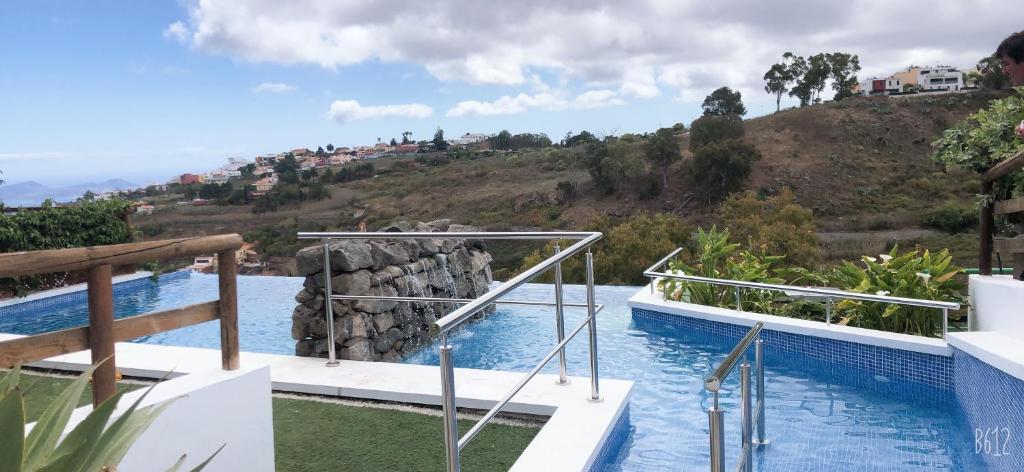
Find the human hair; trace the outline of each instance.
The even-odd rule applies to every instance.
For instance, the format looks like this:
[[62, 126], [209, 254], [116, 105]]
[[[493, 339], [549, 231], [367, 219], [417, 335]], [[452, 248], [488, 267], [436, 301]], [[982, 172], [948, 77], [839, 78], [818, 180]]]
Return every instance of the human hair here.
[[1008, 57], [1018, 64], [1024, 62], [1024, 31], [1013, 33], [1002, 41], [995, 52], [995, 56], [999, 58]]

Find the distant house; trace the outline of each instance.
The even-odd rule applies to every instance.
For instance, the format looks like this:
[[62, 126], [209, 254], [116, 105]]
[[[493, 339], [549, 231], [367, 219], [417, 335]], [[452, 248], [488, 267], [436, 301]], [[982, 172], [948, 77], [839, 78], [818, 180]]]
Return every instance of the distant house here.
[[205, 176], [187, 173], [183, 174], [179, 177], [179, 182], [181, 185], [202, 184], [205, 180]]
[[255, 191], [261, 193], [261, 194], [270, 191], [276, 184], [278, 180], [277, 175], [274, 175], [258, 180], [254, 183]]
[[206, 199], [196, 198], [191, 201], [191, 205], [196, 207], [201, 206], [207, 206], [211, 204], [210, 200]]
[[922, 91], [958, 91], [964, 88], [964, 74], [955, 67], [949, 66], [938, 66], [921, 68], [918, 78], [918, 85]]
[[863, 94], [871, 96], [897, 94], [902, 92], [902, 81], [894, 76], [883, 78], [870, 78], [865, 80], [860, 83], [860, 89]]
[[216, 171], [218, 172], [213, 172], [207, 175], [205, 180], [207, 183], [218, 184], [223, 184], [229, 182], [229, 177], [226, 172]]
[[303, 148], [296, 148], [291, 151], [292, 154], [297, 157], [302, 156], [311, 155], [312, 153], [309, 149]]
[[419, 146], [416, 144], [402, 144], [404, 145], [399, 145], [393, 148], [391, 152], [398, 154], [412, 154], [418, 152]]
[[484, 141], [490, 138], [493, 135], [479, 133], [475, 134], [467, 133], [459, 137], [454, 139], [448, 140], [448, 143], [454, 145], [467, 145], [476, 143]]
[[345, 154], [341, 155], [335, 155], [330, 157], [329, 160], [330, 165], [335, 166], [341, 165], [350, 161], [353, 160], [352, 156]]
[[142, 204], [135, 207], [135, 213], [139, 215], [151, 215], [156, 208], [152, 205], [146, 204]]

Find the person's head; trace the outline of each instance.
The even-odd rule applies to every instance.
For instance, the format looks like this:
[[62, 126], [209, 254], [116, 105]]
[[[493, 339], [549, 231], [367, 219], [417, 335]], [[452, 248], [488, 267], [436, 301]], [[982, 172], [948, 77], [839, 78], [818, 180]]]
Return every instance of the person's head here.
[[994, 55], [1001, 60], [1002, 64], [1003, 70], [1009, 77], [1013, 86], [1019, 86], [1024, 85], [1024, 31], [1012, 34], [1001, 42]]

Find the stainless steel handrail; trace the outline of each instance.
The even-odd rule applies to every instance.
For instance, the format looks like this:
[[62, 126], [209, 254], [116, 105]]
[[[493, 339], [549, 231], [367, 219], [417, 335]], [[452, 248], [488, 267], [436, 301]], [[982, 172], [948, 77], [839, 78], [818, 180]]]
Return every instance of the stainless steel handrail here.
[[[328, 300], [387, 300], [405, 302], [446, 303], [462, 303], [460, 308], [436, 321], [440, 336], [439, 358], [442, 386], [442, 405], [447, 471], [458, 472], [461, 468], [459, 455], [462, 448], [479, 433], [482, 429], [555, 356], [559, 357], [559, 385], [568, 385], [565, 371], [565, 346], [585, 327], [589, 328], [589, 347], [591, 392], [588, 401], [601, 401], [597, 356], [596, 316], [605, 306], [596, 303], [594, 295], [593, 259], [589, 247], [604, 236], [599, 232], [443, 232], [299, 232], [298, 239], [317, 239], [323, 241], [324, 259], [325, 295]], [[338, 239], [359, 240], [401, 239], [520, 240], [579, 240], [563, 251], [556, 245], [552, 256], [475, 299], [385, 296], [335, 295], [331, 292], [330, 277], [329, 241]], [[460, 439], [458, 433], [452, 346], [448, 344], [447, 334], [489, 305], [502, 303], [525, 305], [555, 306], [557, 345]], [[587, 304], [563, 303], [561, 263], [568, 258], [586, 250]], [[556, 294], [554, 303], [518, 300], [497, 300], [501, 297], [552, 268], [554, 269]], [[587, 319], [568, 336], [564, 336], [563, 307], [587, 307]], [[333, 334], [328, 345], [328, 366], [337, 365]], [[333, 309], [328, 301], [326, 311], [328, 328], [334, 328]]]
[[942, 333], [944, 339], [948, 331], [948, 316], [949, 310], [956, 310], [961, 308], [960, 303], [935, 300], [930, 300], [863, 293], [823, 287], [796, 286], [704, 277], [689, 275], [681, 275], [657, 271], [684, 248], [679, 248], [644, 271], [644, 276], [652, 279], [651, 284], [652, 294], [655, 288], [657, 278], [682, 280], [708, 284], [728, 286], [736, 288], [737, 310], [742, 311], [740, 289], [744, 288], [816, 295], [826, 297], [826, 324], [831, 324], [831, 307], [833, 299], [848, 299], [941, 309], [943, 318], [943, 326]]
[[[709, 426], [710, 471], [721, 472], [725, 469], [724, 433], [724, 411], [719, 404], [719, 393], [721, 386], [742, 356], [744, 360], [740, 365], [740, 391], [741, 437], [742, 450], [737, 471], [752, 472], [753, 462], [753, 448], [769, 443], [765, 438], [764, 344], [760, 336], [764, 323], [758, 322], [748, 331], [711, 375], [705, 379], [705, 389], [713, 394], [713, 406], [708, 410]], [[755, 351], [757, 379], [757, 391], [758, 401], [752, 414], [750, 375], [751, 366], [744, 357], [751, 343], [755, 343]], [[757, 430], [757, 440], [752, 439], [755, 425]]]
[[705, 379], [705, 388], [714, 393], [718, 392], [724, 379], [729, 375], [742, 355], [744, 355], [750, 344], [758, 338], [763, 327], [763, 322], [757, 322], [746, 334], [733, 349], [714, 372], [710, 376]]

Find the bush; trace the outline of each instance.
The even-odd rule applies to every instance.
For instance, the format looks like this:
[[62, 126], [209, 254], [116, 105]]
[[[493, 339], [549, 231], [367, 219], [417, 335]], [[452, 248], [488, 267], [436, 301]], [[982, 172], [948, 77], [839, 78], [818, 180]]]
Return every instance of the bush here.
[[730, 196], [721, 207], [721, 220], [727, 224], [734, 241], [744, 245], [748, 251], [763, 256], [784, 256], [786, 264], [812, 269], [820, 264], [821, 256], [816, 233], [817, 229], [812, 211], [800, 205], [791, 190], [784, 188], [778, 195], [759, 199], [753, 192]]
[[694, 121], [691, 126], [689, 148], [692, 153], [707, 145], [723, 141], [740, 139], [744, 136], [744, 132], [742, 120], [739, 115], [731, 114], [725, 115], [715, 115], [703, 116]]
[[955, 234], [976, 228], [979, 222], [979, 210], [969, 205], [946, 204], [930, 210], [925, 213], [921, 220], [922, 225], [931, 228], [943, 231], [951, 234]]
[[730, 140], [706, 145], [698, 150], [690, 164], [690, 176], [694, 187], [701, 188], [709, 202], [713, 200], [721, 200], [729, 194], [742, 188], [743, 183], [751, 171], [753, 163], [761, 158], [761, 154], [753, 145], [737, 140]]

